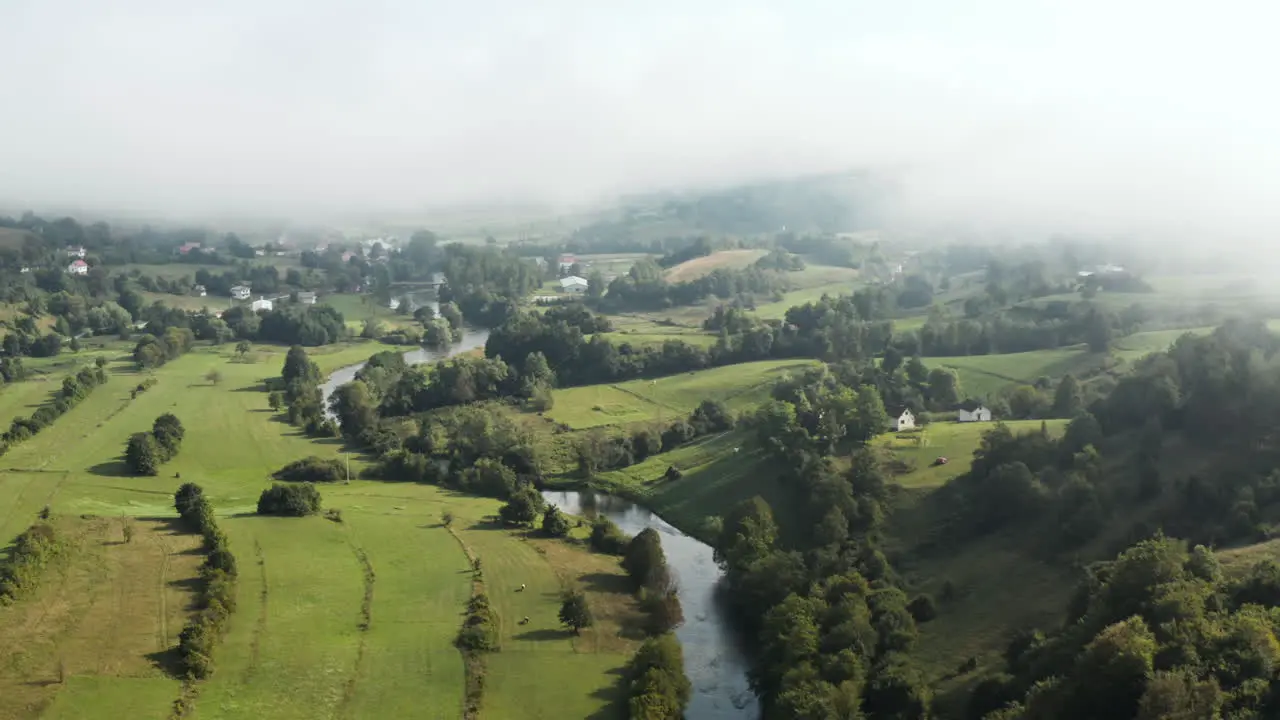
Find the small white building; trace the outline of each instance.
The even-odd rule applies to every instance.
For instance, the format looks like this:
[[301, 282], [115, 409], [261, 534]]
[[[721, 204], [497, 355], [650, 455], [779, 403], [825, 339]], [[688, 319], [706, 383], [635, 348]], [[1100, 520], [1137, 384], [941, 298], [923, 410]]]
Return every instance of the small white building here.
[[89, 268], [88, 264], [84, 260], [78, 259], [67, 265], [67, 272], [73, 275], [87, 275]]
[[66, 248], [66, 253], [68, 257], [84, 258], [86, 255], [86, 250], [81, 246], [74, 247]]
[[588, 288], [589, 283], [586, 279], [576, 276], [568, 276], [559, 280], [562, 292], [575, 293], [580, 294], [585, 293]]
[[194, 296], [199, 297], [207, 297], [207, 290], [205, 286], [197, 284], [198, 285], [194, 285], [192, 291]]
[[230, 290], [231, 297], [236, 300], [246, 300], [250, 297], [251, 289], [249, 286], [242, 285], [232, 286]]
[[891, 429], [895, 431], [899, 431], [916, 428], [915, 417], [908, 408], [900, 408], [890, 412], [890, 419]]
[[255, 312], [262, 311], [273, 311], [273, 302], [260, 296], [260, 298], [251, 303], [251, 310]]
[[967, 407], [963, 406], [958, 409], [957, 422], [989, 422], [992, 418], [991, 411], [983, 405], [980, 404]]
[[309, 305], [315, 305], [317, 302], [317, 295], [315, 292], [303, 291], [297, 292], [297, 299], [299, 303]]

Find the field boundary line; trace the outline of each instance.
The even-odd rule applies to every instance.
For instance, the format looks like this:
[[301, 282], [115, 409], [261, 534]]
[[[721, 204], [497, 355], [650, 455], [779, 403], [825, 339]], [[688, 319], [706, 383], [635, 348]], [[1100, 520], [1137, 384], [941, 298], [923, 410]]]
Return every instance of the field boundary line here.
[[347, 715], [360, 678], [367, 653], [368, 633], [371, 627], [373, 597], [376, 574], [365, 550], [357, 544], [349, 537], [348, 542], [362, 570], [364, 589], [360, 612], [360, 621], [357, 627], [360, 632], [355, 663], [351, 674], [346, 682], [337, 714], [341, 718]]
[[644, 402], [678, 413], [683, 411], [683, 409], [659, 401], [655, 399], [644, 396], [634, 391], [627, 389], [615, 384], [612, 384], [608, 386], [619, 391], [634, 397]]
[[262, 636], [265, 632], [268, 622], [268, 584], [265, 557], [259, 540], [255, 536], [254, 541], [254, 553], [259, 567], [262, 586], [260, 593], [260, 604], [259, 613], [250, 645], [250, 661], [242, 676], [242, 682], [247, 685], [256, 673], [260, 658]]
[[[484, 680], [487, 670], [483, 652], [470, 652], [459, 647], [464, 663], [464, 705], [463, 720], [478, 720], [481, 711], [485, 684]], [[472, 601], [484, 594], [484, 584], [479, 565], [479, 557], [448, 523], [443, 526], [457, 542], [463, 551], [472, 569], [471, 594]]]

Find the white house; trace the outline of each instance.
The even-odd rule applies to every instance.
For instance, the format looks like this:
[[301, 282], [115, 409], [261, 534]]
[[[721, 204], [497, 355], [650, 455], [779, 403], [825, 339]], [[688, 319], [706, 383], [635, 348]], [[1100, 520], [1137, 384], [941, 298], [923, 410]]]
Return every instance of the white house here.
[[273, 311], [273, 302], [260, 296], [259, 299], [251, 303], [251, 310], [255, 312], [262, 310], [269, 311]]
[[585, 293], [589, 284], [586, 279], [576, 276], [568, 276], [560, 280], [560, 284], [563, 292], [576, 293]]
[[86, 255], [86, 250], [81, 246], [74, 247], [66, 248], [66, 253], [68, 257], [84, 258]]
[[315, 292], [303, 291], [297, 292], [297, 298], [299, 303], [309, 305], [315, 305], [317, 301], [317, 295]]
[[197, 284], [193, 286], [193, 295], [200, 297], [207, 297], [207, 290], [205, 286]]
[[891, 430], [898, 431], [915, 428], [915, 417], [908, 408], [900, 408], [890, 413]]
[[89, 267], [85, 261], [80, 259], [77, 259], [68, 265], [67, 272], [74, 275], [87, 275]]
[[992, 418], [991, 411], [983, 405], [979, 404], [967, 407], [963, 406], [959, 408], [957, 418], [958, 422], [989, 422]]
[[251, 289], [249, 286], [242, 285], [232, 286], [230, 290], [231, 297], [236, 300], [246, 300], [250, 297]]

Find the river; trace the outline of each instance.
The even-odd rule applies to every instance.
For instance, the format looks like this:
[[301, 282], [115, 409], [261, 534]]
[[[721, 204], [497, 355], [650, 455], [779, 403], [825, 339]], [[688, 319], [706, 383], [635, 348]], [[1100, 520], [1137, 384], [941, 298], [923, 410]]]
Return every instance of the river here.
[[[460, 341], [451, 345], [447, 349], [439, 350], [418, 346], [403, 353], [406, 363], [413, 365], [434, 362], [458, 354], [464, 353], [479, 348], [483, 348], [490, 333], [486, 329], [463, 326], [464, 334]], [[328, 400], [333, 391], [338, 387], [353, 380], [357, 372], [363, 367], [364, 363], [341, 367], [333, 372], [321, 386], [326, 412], [328, 412]], [[433, 301], [422, 303], [431, 306], [438, 312], [438, 303]]]
[[658, 531], [668, 564], [677, 577], [685, 622], [674, 631], [682, 644], [687, 675], [694, 689], [685, 717], [701, 720], [753, 720], [759, 717], [758, 702], [748, 683], [749, 659], [741, 649], [739, 639], [717, 590], [722, 573], [714, 560], [711, 547], [683, 533], [650, 511], [627, 500], [599, 493], [560, 491], [543, 491], [544, 499], [567, 513], [584, 516], [605, 515], [631, 536], [650, 526]]
[[[547, 501], [574, 515], [603, 514], [632, 536], [649, 526], [658, 531], [667, 560], [679, 583], [681, 604], [686, 622], [674, 631], [682, 644], [686, 670], [694, 691], [685, 717], [701, 720], [754, 720], [759, 717], [758, 701], [748, 685], [749, 660], [741, 648], [730, 618], [716, 593], [721, 572], [714, 560], [711, 547], [681, 532], [642, 506], [613, 496], [583, 492], [547, 491], [542, 494]], [[429, 363], [484, 346], [488, 336], [488, 330], [465, 327], [463, 339], [443, 351], [419, 347], [406, 351], [403, 356], [409, 364]], [[326, 409], [329, 397], [336, 388], [352, 380], [364, 362], [335, 370], [321, 386]]]

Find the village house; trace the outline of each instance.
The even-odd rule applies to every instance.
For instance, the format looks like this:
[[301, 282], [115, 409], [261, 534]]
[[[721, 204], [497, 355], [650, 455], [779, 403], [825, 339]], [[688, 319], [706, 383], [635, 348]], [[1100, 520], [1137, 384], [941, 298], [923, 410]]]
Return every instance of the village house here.
[[958, 411], [957, 422], [989, 422], [992, 418], [991, 411], [981, 403], [971, 402], [962, 404]]
[[264, 298], [261, 295], [260, 298], [251, 303], [251, 309], [253, 312], [264, 311], [273, 311], [273, 302]]
[[558, 265], [560, 272], [568, 272], [572, 266], [578, 263], [578, 258], [573, 254], [563, 254], [559, 256]]
[[302, 304], [313, 305], [317, 303], [317, 295], [315, 292], [305, 291], [301, 291], [297, 293], [297, 301]]
[[586, 292], [589, 284], [586, 279], [576, 276], [568, 276], [560, 280], [561, 289], [564, 292], [581, 294]]
[[207, 294], [207, 290], [205, 286], [197, 284], [198, 285], [194, 285], [192, 291], [194, 296], [199, 297], [205, 297]]
[[230, 288], [231, 297], [236, 300], [246, 300], [250, 297], [251, 289], [249, 286], [241, 285], [237, 285]]
[[908, 408], [903, 407], [890, 409], [890, 423], [892, 431], [899, 431], [916, 428], [915, 417]]
[[84, 258], [86, 255], [86, 251], [84, 247], [80, 246], [66, 248], [66, 253], [68, 257]]
[[178, 249], [179, 254], [186, 255], [193, 250], [202, 248], [202, 244], [198, 242], [190, 242], [182, 244]]
[[73, 275], [87, 275], [89, 268], [88, 264], [83, 259], [78, 259], [67, 265], [67, 272]]

